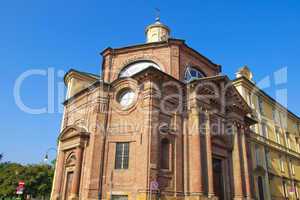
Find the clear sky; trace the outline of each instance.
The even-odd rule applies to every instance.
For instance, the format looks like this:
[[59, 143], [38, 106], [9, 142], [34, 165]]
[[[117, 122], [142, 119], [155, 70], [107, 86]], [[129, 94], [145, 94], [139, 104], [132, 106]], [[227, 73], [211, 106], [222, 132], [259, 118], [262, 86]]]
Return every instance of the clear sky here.
[[[0, 130], [0, 152], [4, 153], [4, 160], [25, 163], [37, 163], [43, 161], [43, 156], [48, 148], [56, 146], [56, 139], [59, 134], [61, 115], [58, 111], [60, 103], [57, 99], [58, 94], [57, 87], [62, 81], [61, 74], [57, 75], [60, 70], [67, 71], [71, 68], [100, 74], [101, 57], [99, 53], [108, 46], [115, 47], [145, 42], [144, 28], [155, 20], [155, 8], [159, 7], [161, 11], [161, 20], [172, 29], [172, 37], [186, 40], [187, 44], [223, 67], [223, 72], [233, 78], [237, 69], [246, 64], [251, 68], [255, 76], [255, 80], [259, 81], [267, 76], [271, 77], [271, 87], [266, 90], [273, 96], [276, 89], [288, 89], [288, 108], [299, 115], [300, 111], [299, 101], [300, 61], [300, 1], [294, 0], [278, 1], [274, 0], [266, 1], [257, 0], [251, 1], [204, 1], [200, 0], [190, 1], [164, 1], [160, 0], [154, 1], [113, 1], [91, 0], [87, 1], [69, 0], [8, 0], [0, 2], [0, 68], [1, 72], [0, 85], [0, 109], [1, 113]], [[29, 69], [46, 70], [53, 67], [55, 74], [55, 109], [53, 113], [35, 115], [24, 112], [16, 105], [13, 93], [16, 81], [21, 74]], [[35, 108], [47, 106], [47, 78], [43, 76], [31, 76], [24, 81], [21, 88], [21, 97], [26, 105]], [[284, 67], [288, 68], [288, 82], [275, 87], [272, 81], [273, 73]], [[55, 152], [51, 151], [50, 157], [54, 158]]]

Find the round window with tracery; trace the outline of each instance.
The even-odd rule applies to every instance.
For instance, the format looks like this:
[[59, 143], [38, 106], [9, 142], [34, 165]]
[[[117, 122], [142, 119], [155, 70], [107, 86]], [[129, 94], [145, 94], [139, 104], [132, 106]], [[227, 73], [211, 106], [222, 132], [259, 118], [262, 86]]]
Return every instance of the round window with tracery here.
[[122, 91], [121, 91], [117, 98], [118, 101], [121, 106], [125, 108], [129, 107], [134, 102], [135, 98], [135, 92], [130, 89], [126, 89]]

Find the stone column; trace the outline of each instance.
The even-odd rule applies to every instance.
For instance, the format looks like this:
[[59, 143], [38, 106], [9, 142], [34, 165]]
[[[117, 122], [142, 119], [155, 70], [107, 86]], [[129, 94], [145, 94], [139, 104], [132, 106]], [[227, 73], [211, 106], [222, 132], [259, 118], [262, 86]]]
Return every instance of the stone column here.
[[232, 129], [233, 127], [233, 142], [232, 161], [233, 178], [234, 192], [234, 200], [242, 200], [243, 198], [242, 178], [241, 170], [240, 155], [239, 134], [238, 129], [238, 128], [236, 123], [234, 123]]
[[251, 194], [250, 181], [248, 165], [247, 150], [247, 143], [246, 138], [245, 131], [242, 127], [241, 132], [241, 139], [243, 154], [244, 173], [245, 179], [246, 195], [246, 199], [252, 199]]
[[76, 161], [74, 175], [72, 184], [71, 193], [71, 200], [78, 200], [79, 198], [80, 180], [81, 176], [82, 158], [83, 151], [82, 147], [77, 147], [76, 152]]
[[205, 140], [206, 148], [207, 166], [207, 172], [208, 190], [208, 197], [213, 197], [215, 196], [214, 192], [213, 177], [213, 168], [212, 151], [211, 135], [210, 124], [210, 115], [208, 111], [205, 111], [205, 117], [206, 115], [205, 124]]

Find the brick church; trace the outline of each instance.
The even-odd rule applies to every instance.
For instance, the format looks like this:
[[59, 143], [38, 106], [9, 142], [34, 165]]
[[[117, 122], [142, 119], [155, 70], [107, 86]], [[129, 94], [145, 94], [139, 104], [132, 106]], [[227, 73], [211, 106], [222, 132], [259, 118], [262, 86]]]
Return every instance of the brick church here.
[[241, 199], [253, 199], [253, 193], [249, 173], [251, 160], [248, 141], [249, 127], [256, 122], [251, 118], [251, 109], [226, 75], [221, 74], [221, 66], [216, 64], [186, 44], [184, 40], [171, 38], [169, 28], [158, 20], [145, 29], [147, 43], [117, 48], [107, 48], [101, 54], [103, 59], [101, 76], [74, 70], [70, 70], [65, 77], [65, 83], [68, 91], [59, 139], [57, 161], [51, 200], [96, 200], [101, 199], [124, 200], [175, 199], [218, 199], [222, 200]]

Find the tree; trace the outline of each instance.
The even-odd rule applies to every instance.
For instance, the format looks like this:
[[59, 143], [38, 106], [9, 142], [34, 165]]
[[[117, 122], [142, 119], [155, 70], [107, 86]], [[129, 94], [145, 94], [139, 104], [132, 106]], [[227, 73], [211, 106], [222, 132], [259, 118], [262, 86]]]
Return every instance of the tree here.
[[15, 196], [16, 188], [18, 185], [18, 181], [24, 178], [24, 174], [23, 176], [25, 170], [24, 166], [14, 163], [0, 163], [0, 197], [11, 197]]
[[16, 163], [11, 163], [5, 162], [7, 163], [0, 163], [0, 199], [3, 197], [13, 197], [17, 195], [15, 195], [19, 180], [23, 180], [25, 183], [25, 194], [29, 194], [34, 197], [46, 197], [50, 196], [53, 176], [54, 172], [54, 168], [49, 165], [28, 165], [24, 166]]
[[3, 158], [3, 153], [0, 153], [0, 162]]
[[26, 192], [34, 197], [45, 197], [49, 196], [51, 192], [52, 180], [54, 172], [53, 168], [51, 166], [47, 165], [28, 165], [25, 173], [26, 181], [25, 180], [26, 188]]

